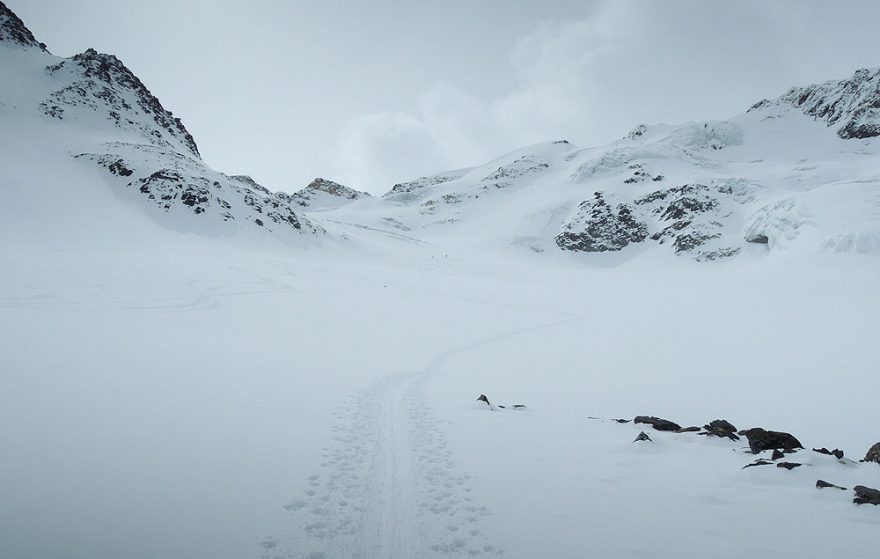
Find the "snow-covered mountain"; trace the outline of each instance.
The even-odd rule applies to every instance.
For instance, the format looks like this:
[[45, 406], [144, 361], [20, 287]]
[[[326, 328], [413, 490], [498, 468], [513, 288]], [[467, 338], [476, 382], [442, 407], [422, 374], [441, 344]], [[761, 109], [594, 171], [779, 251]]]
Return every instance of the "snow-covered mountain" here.
[[356, 190], [329, 180], [317, 178], [304, 188], [291, 195], [282, 195], [290, 202], [308, 210], [323, 210], [337, 208], [356, 200], [372, 197], [369, 193]]
[[321, 179], [294, 195], [272, 192], [247, 175], [219, 173], [206, 165], [191, 134], [117, 58], [91, 51], [66, 59], [52, 56], [17, 17], [0, 5], [0, 559], [131, 559], [544, 558], [876, 558], [880, 512], [880, 456], [876, 401], [880, 355], [880, 259], [860, 256], [878, 252], [877, 71], [859, 71], [854, 78], [796, 90], [725, 121], [639, 127], [612, 145], [584, 149], [562, 140], [524, 147], [484, 164], [399, 183], [378, 198]]
[[436, 242], [458, 241], [478, 245], [524, 245], [536, 251], [615, 252], [634, 254], [635, 247], [653, 247], [700, 260], [727, 258], [749, 252], [760, 256], [768, 250], [843, 251], [880, 254], [880, 172], [878, 168], [880, 121], [880, 70], [858, 70], [850, 79], [794, 89], [777, 99], [760, 101], [747, 112], [724, 121], [701, 122], [678, 125], [639, 125], [622, 139], [607, 146], [582, 149], [564, 140], [522, 148], [481, 166], [438, 174], [395, 186], [380, 199], [343, 207], [327, 218], [339, 222], [370, 222], [375, 228], [390, 225]]
[[[395, 185], [380, 199], [320, 177], [295, 194], [273, 193], [243, 175], [228, 176], [210, 169], [201, 159], [196, 142], [179, 118], [175, 117], [118, 58], [92, 50], [64, 59], [52, 56], [17, 17], [3, 5], [0, 23], [0, 64], [5, 75], [19, 76], [0, 93], [0, 115], [12, 149], [28, 150], [27, 137], [83, 165], [100, 169], [108, 191], [127, 198], [168, 227], [219, 235], [257, 228], [287, 239], [305, 238], [323, 231], [301, 212], [346, 238], [352, 227], [395, 231], [427, 242], [488, 248], [523, 247], [537, 252], [618, 253], [625, 258], [651, 248], [704, 261], [777, 251], [850, 251], [873, 254], [880, 252], [880, 176], [876, 164], [880, 142], [880, 70], [859, 70], [848, 79], [793, 89], [774, 100], [761, 100], [745, 113], [726, 120], [675, 125], [640, 125], [620, 140], [604, 147], [581, 148], [563, 140], [521, 148], [483, 165], [440, 173]], [[25, 169], [20, 181], [35, 181], [40, 169]]]
[[[21, 152], [24, 156], [9, 159], [23, 161], [35, 152], [44, 153], [39, 164], [21, 168], [7, 164], [4, 172], [6, 183], [30, 183], [28, 197], [39, 206], [38, 198], [58, 197], [48, 171], [68, 168], [72, 184], [77, 174], [89, 174], [82, 166], [100, 170], [100, 181], [109, 186], [103, 194], [82, 193], [78, 202], [95, 209], [110, 197], [121, 195], [163, 224], [171, 228], [217, 235], [233, 235], [238, 231], [267, 231], [282, 240], [291, 241], [321, 233], [321, 229], [302, 217], [285, 197], [277, 195], [251, 181], [218, 173], [202, 161], [195, 141], [180, 119], [175, 117], [117, 57], [90, 49], [66, 59], [51, 55], [15, 14], [0, 2], [0, 75], [16, 77], [0, 88], [0, 129], [6, 137], [3, 145], [8, 155]], [[35, 206], [32, 213], [42, 213]]]

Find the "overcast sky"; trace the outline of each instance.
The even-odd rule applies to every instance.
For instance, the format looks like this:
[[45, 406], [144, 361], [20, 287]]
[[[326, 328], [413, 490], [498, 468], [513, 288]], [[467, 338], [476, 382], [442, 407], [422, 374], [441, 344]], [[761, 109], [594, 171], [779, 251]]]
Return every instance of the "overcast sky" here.
[[219, 171], [249, 174], [272, 190], [295, 191], [318, 175], [376, 193], [386, 192], [393, 183], [444, 170], [482, 163], [516, 147], [564, 137], [580, 145], [602, 144], [622, 136], [636, 124], [724, 118], [744, 111], [757, 100], [782, 94], [788, 87], [849, 76], [857, 67], [880, 66], [880, 46], [876, 29], [880, 16], [880, 1], [733, 0], [546, 0], [530, 2], [468, 0], [392, 1], [325, 0], [309, 2], [266, 0], [4, 0], [55, 55], [69, 56], [91, 47], [117, 55], [192, 132], [206, 161]]

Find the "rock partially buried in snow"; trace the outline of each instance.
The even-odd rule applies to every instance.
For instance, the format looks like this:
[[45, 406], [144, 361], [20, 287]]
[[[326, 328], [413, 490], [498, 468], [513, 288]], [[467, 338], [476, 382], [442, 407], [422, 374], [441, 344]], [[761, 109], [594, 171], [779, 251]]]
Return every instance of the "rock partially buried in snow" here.
[[[496, 408], [505, 409], [509, 408], [516, 410], [521, 410], [526, 408], [526, 406], [522, 404], [515, 404], [508, 406], [498, 404]], [[494, 410], [495, 409], [485, 394], [481, 394], [477, 399], [477, 401], [481, 401], [486, 403], [490, 410]]]
[[653, 426], [655, 430], [662, 431], [677, 431], [681, 429], [681, 426], [671, 421], [651, 416], [638, 416], [633, 419], [634, 424], [648, 424]]
[[790, 433], [783, 432], [769, 431], [762, 428], [753, 428], [738, 433], [747, 437], [752, 453], [757, 454], [766, 450], [780, 449], [786, 452], [804, 448], [802, 444]]
[[874, 462], [880, 464], [880, 441], [871, 447], [866, 454], [863, 462]]
[[843, 459], [844, 453], [842, 450], [838, 449], [831, 451], [824, 447], [820, 448], [813, 448], [813, 451], [822, 454], [835, 456], [839, 460]]
[[686, 427], [678, 429], [675, 433], [683, 433], [696, 432], [700, 431], [700, 428], [695, 426], [689, 426], [691, 427]]
[[775, 449], [772, 454], [771, 456], [771, 460], [775, 461], [780, 459], [784, 457], [785, 455], [781, 450]]
[[865, 504], [880, 505], [880, 492], [879, 490], [859, 485], [854, 487], [855, 496], [853, 500], [854, 504]]
[[633, 442], [645, 441], [649, 442], [653, 442], [651, 438], [643, 431], [642, 430], [636, 438], [635, 438]]
[[764, 459], [759, 459], [752, 463], [745, 465], [742, 469], [758, 466], [770, 465], [774, 463]]
[[728, 438], [731, 440], [735, 441], [739, 440], [736, 427], [729, 422], [723, 419], [717, 419], [704, 426], [705, 432], [699, 434], [715, 436], [722, 438]]
[[778, 468], [784, 468], [788, 470], [791, 470], [802, 466], [804, 464], [789, 462], [780, 462], [776, 464]]
[[846, 490], [846, 488], [827, 482], [823, 480], [817, 480], [816, 484], [816, 488], [818, 489], [831, 488], [835, 488], [841, 490]]

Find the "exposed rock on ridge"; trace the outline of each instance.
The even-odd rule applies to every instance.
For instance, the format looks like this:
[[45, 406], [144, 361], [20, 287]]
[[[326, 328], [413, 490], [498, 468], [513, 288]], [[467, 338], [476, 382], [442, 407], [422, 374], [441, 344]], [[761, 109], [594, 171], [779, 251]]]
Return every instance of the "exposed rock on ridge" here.
[[312, 209], [337, 207], [356, 200], [372, 197], [369, 193], [353, 189], [335, 182], [321, 178], [317, 178], [304, 188], [291, 195], [285, 195], [290, 202], [304, 208]]
[[[115, 56], [90, 49], [46, 68], [51, 75], [72, 83], [51, 94], [41, 105], [45, 114], [58, 119], [65, 119], [68, 111], [75, 108], [85, 108], [100, 114], [102, 113], [118, 127], [136, 132], [155, 145], [162, 146], [177, 144], [194, 157], [200, 157], [195, 141], [179, 118], [174, 117], [130, 70]], [[146, 120], [137, 117], [141, 115], [146, 116]]]
[[46, 51], [46, 44], [37, 41], [32, 33], [25, 25], [21, 19], [2, 2], [0, 2], [0, 42], [5, 43], [9, 43], [28, 48], [33, 47]]
[[[830, 126], [836, 126], [838, 136], [845, 139], [866, 138], [880, 136], [880, 68], [859, 69], [849, 79], [832, 81], [805, 87], [795, 87], [779, 98], [777, 102], [783, 102], [798, 108], [808, 115], [824, 121]], [[753, 106], [750, 110], [761, 109], [774, 103], [769, 100], [763, 100]]]

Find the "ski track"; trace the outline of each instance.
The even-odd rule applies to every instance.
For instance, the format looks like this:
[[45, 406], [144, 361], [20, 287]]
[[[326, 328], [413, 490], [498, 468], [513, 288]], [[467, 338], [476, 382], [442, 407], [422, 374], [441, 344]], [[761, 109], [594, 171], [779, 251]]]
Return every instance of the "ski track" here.
[[483, 522], [492, 512], [478, 501], [469, 475], [457, 467], [444, 435], [423, 394], [423, 385], [456, 355], [506, 338], [579, 320], [585, 317], [570, 317], [565, 319], [504, 333], [446, 351], [423, 370], [390, 375], [354, 395], [335, 414], [337, 422], [333, 427], [333, 444], [324, 450], [319, 472], [308, 477], [306, 491], [284, 506], [300, 523], [300, 532], [285, 546], [271, 536], [260, 540], [263, 559], [365, 559], [379, 557], [394, 559], [449, 557], [504, 557], [504, 547], [484, 533]]

